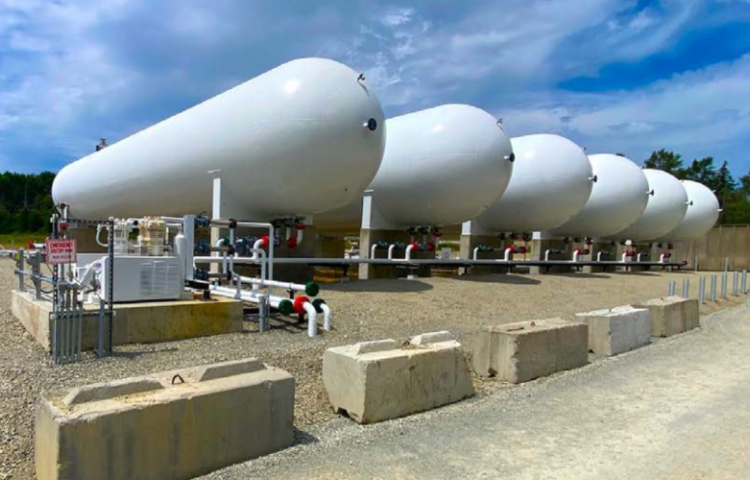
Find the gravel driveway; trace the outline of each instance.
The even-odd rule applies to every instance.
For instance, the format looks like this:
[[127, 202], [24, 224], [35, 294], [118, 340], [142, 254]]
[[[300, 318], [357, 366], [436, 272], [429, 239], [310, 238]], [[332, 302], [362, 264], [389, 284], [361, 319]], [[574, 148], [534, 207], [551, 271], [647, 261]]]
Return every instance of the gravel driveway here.
[[[307, 338], [305, 328], [291, 323], [276, 322], [276, 329], [261, 336], [249, 322], [244, 333], [168, 343], [119, 347], [115, 356], [101, 361], [89, 356], [82, 363], [60, 367], [50, 366], [47, 356], [10, 314], [10, 291], [16, 284], [11, 260], [0, 260], [0, 480], [33, 478], [33, 408], [40, 391], [110, 380], [154, 372], [252, 356], [289, 371], [297, 380], [296, 405], [296, 425], [300, 428], [332, 420], [321, 378], [321, 355], [327, 347], [365, 340], [400, 338], [431, 331], [448, 330], [464, 341], [482, 325], [556, 316], [568, 318], [579, 312], [639, 301], [666, 294], [668, 280], [690, 278], [692, 286], [699, 283], [692, 273], [649, 273], [535, 276], [521, 275], [495, 275], [411, 280], [384, 280], [324, 286], [322, 295], [333, 309], [336, 330], [314, 339]], [[475, 379], [477, 390], [486, 394], [506, 387], [501, 384]], [[703, 308], [706, 314], [733, 304], [731, 300]]]

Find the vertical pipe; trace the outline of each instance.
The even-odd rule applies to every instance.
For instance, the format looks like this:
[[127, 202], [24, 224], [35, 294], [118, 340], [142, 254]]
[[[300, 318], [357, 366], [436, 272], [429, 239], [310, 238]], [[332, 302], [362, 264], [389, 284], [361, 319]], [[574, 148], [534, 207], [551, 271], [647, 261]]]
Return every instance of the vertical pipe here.
[[24, 276], [23, 272], [25, 267], [25, 253], [23, 249], [19, 249], [17, 253], [17, 265], [19, 281], [19, 292], [25, 292], [26, 290], [24, 280]]
[[705, 301], [705, 277], [701, 276], [700, 278], [699, 276], [699, 290], [698, 294], [699, 298], [699, 303], [704, 305]]
[[675, 281], [670, 281], [668, 285], [668, 295], [666, 296], [673, 296], [675, 293]]
[[683, 280], [682, 295], [683, 298], [689, 298], [690, 294], [690, 289], [689, 278], [688, 280], [687, 278]]
[[70, 364], [72, 359], [73, 353], [73, 342], [74, 338], [73, 325], [73, 310], [72, 293], [72, 289], [68, 287], [66, 290], [66, 322], [67, 336], [68, 336], [66, 340], [67, 344], [67, 357], [66, 362]]
[[742, 293], [747, 295], [748, 291], [747, 277], [748, 273], [747, 270], [743, 270], [742, 275]]
[[77, 295], [76, 296], [76, 302], [78, 315], [77, 316], [77, 327], [76, 338], [77, 342], [76, 349], [76, 359], [78, 362], [81, 358], [83, 325], [84, 315], [84, 309], [83, 302], [78, 300]]
[[717, 299], [717, 275], [713, 274], [711, 277], [710, 300], [715, 303]]
[[104, 336], [105, 320], [104, 322], [105, 314], [105, 303], [104, 299], [100, 299], [100, 304], [98, 322], [98, 338], [97, 353], [99, 357], [104, 357]]
[[726, 299], [727, 295], [727, 291], [728, 275], [727, 271], [722, 272], [721, 281], [721, 297], [722, 299]]
[[266, 330], [266, 324], [268, 312], [268, 300], [266, 295], [262, 294], [258, 296], [259, 320], [259, 332], [263, 334]]

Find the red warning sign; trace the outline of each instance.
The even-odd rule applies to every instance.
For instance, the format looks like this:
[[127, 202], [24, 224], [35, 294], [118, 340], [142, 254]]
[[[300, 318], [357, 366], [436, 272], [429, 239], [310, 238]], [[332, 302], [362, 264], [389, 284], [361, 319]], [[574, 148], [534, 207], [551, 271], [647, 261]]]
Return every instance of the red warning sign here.
[[49, 265], [55, 265], [72, 264], [77, 262], [77, 247], [75, 239], [47, 239], [45, 243], [45, 262]]

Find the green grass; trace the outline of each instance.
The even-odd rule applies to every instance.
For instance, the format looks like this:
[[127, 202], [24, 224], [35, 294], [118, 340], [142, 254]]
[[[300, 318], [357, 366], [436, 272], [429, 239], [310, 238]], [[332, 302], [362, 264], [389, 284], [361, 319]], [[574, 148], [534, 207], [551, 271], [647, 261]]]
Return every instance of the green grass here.
[[32, 240], [37, 243], [44, 242], [48, 235], [46, 232], [39, 232], [37, 233], [24, 233], [0, 234], [0, 244], [7, 249], [11, 249], [14, 245], [17, 248], [25, 247], [31, 239]]

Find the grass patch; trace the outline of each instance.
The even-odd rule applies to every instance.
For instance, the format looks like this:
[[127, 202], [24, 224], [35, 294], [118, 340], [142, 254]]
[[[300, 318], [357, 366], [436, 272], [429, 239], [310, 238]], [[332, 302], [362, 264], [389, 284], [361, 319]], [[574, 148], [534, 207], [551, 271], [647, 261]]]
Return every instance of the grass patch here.
[[36, 233], [24, 233], [0, 234], [0, 244], [7, 249], [25, 247], [31, 239], [36, 243], [41, 243], [45, 241], [49, 234], [45, 232], [38, 232]]

